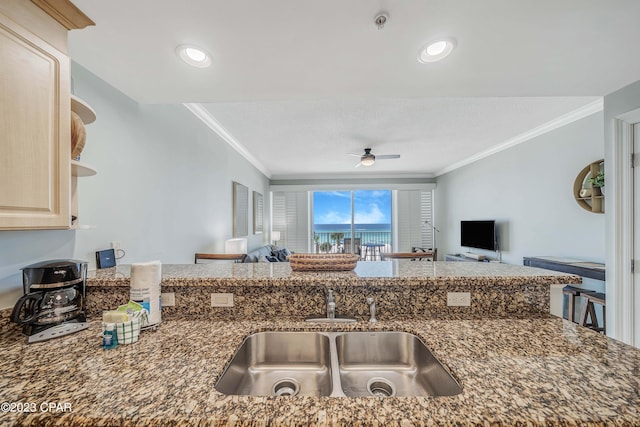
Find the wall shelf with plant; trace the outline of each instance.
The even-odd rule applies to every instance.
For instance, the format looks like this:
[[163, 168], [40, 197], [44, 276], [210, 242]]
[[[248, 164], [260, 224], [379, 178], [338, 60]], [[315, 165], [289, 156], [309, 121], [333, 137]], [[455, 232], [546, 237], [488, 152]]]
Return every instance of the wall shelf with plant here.
[[591, 163], [581, 170], [575, 179], [573, 189], [574, 197], [579, 206], [590, 212], [604, 214], [604, 187], [605, 183], [604, 170], [604, 160], [602, 159]]

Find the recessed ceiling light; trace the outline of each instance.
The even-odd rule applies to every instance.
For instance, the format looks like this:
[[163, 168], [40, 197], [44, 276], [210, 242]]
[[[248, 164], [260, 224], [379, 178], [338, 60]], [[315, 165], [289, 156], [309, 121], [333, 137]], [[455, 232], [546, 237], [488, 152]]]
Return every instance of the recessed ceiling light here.
[[421, 48], [418, 54], [418, 61], [422, 63], [435, 62], [444, 58], [450, 54], [456, 46], [455, 39], [439, 39], [431, 41]]
[[205, 68], [210, 66], [212, 62], [211, 58], [207, 52], [202, 49], [195, 46], [189, 45], [181, 45], [176, 48], [176, 52], [181, 59], [188, 64], [197, 67], [201, 68]]

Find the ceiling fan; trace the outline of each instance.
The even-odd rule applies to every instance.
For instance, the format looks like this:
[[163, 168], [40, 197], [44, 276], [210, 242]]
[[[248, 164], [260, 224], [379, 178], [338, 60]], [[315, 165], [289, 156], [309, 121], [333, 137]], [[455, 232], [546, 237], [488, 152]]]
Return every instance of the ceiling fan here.
[[371, 154], [372, 148], [364, 148], [364, 154], [359, 154], [349, 153], [350, 155], [360, 157], [360, 162], [354, 166], [356, 167], [363, 166], [370, 166], [375, 163], [376, 159], [380, 160], [389, 159], [395, 159], [400, 158], [400, 154], [378, 155]]

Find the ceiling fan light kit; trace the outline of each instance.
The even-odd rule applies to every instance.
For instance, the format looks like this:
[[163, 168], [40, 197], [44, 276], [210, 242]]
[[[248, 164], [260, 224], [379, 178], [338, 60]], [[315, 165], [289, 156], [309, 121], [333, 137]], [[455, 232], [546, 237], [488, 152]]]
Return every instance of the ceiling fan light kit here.
[[375, 156], [371, 154], [372, 155], [364, 155], [360, 163], [364, 166], [370, 166], [374, 164], [375, 162]]
[[350, 153], [350, 155], [360, 157], [360, 162], [355, 165], [355, 167], [366, 166], [371, 166], [376, 162], [376, 158], [380, 160], [391, 159], [395, 159], [400, 158], [400, 154], [381, 155], [375, 156], [372, 152], [371, 154], [372, 148], [364, 148], [364, 154], [356, 154]]

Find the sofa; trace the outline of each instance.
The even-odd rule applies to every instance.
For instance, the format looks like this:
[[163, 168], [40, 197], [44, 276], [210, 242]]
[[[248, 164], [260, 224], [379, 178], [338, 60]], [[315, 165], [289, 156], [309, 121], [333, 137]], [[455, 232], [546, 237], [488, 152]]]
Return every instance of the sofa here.
[[274, 245], [265, 245], [251, 251], [247, 253], [243, 260], [244, 263], [267, 262], [287, 262], [287, 257], [292, 253], [287, 249], [278, 247]]

